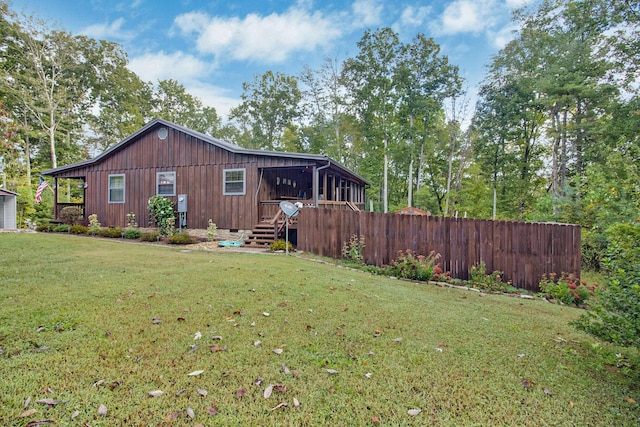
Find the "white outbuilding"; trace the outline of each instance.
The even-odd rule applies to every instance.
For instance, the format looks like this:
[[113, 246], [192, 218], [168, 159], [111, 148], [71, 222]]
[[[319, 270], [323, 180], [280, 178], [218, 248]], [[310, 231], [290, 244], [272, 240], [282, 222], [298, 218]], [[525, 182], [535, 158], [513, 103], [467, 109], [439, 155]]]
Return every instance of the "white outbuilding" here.
[[4, 189], [0, 188], [0, 229], [17, 229], [17, 198], [18, 194]]

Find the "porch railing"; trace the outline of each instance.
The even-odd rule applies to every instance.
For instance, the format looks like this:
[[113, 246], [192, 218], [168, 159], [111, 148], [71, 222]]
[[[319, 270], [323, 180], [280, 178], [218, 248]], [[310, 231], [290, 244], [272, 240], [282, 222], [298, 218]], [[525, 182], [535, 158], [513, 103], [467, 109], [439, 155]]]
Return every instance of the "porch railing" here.
[[[278, 212], [280, 208], [279, 205], [282, 200], [265, 200], [260, 202], [260, 222], [270, 222]], [[360, 203], [340, 201], [330, 201], [320, 200], [318, 203], [318, 207], [324, 209], [332, 209], [356, 211], [357, 210], [364, 210], [364, 203]], [[313, 199], [299, 200], [290, 200], [293, 202], [301, 202], [305, 206], [314, 205]]]

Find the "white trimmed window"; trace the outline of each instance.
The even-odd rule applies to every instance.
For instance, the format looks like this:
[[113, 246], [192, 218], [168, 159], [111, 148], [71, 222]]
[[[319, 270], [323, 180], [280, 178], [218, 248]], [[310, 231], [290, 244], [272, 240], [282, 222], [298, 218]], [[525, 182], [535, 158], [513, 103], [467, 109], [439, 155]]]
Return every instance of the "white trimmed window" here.
[[245, 195], [246, 191], [246, 169], [224, 169], [223, 172], [223, 195]]
[[123, 174], [108, 175], [108, 203], [125, 203], [125, 175]]
[[175, 196], [176, 193], [175, 188], [176, 180], [176, 176], [175, 172], [158, 172], [156, 175], [156, 194], [160, 196]]

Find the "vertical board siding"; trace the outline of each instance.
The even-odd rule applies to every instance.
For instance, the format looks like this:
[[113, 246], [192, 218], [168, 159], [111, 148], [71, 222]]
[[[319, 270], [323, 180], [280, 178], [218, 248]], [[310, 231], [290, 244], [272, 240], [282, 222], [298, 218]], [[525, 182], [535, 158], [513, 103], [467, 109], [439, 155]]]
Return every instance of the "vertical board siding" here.
[[455, 278], [468, 280], [470, 267], [484, 261], [488, 272], [503, 271], [505, 281], [511, 281], [515, 287], [538, 292], [538, 284], [543, 275], [571, 273], [579, 277], [581, 260], [580, 243], [580, 227], [575, 225], [462, 219], [439, 217], [402, 215], [323, 209], [305, 208], [298, 214], [298, 248], [322, 256], [340, 258], [343, 244], [353, 236], [364, 236], [366, 245], [363, 251], [365, 263], [380, 266], [388, 264], [397, 257], [397, 252], [409, 249], [423, 255], [433, 252], [440, 254], [438, 264]]
[[[248, 154], [237, 154], [177, 129], [169, 128], [168, 138], [160, 140], [157, 135], [158, 128], [166, 126], [159, 124], [136, 136], [135, 140], [118, 148], [96, 163], [51, 175], [58, 177], [84, 177], [87, 185], [85, 208], [87, 216], [95, 213], [103, 226], [126, 226], [126, 214], [133, 211], [140, 227], [149, 226], [148, 199], [156, 194], [156, 173], [166, 171], [176, 172], [176, 196], [169, 197], [175, 204], [178, 194], [186, 194], [188, 199], [187, 228], [207, 228], [209, 218], [221, 229], [250, 229], [260, 221], [256, 196], [260, 175], [259, 165], [265, 168], [299, 167], [303, 169], [315, 166], [315, 161], [307, 159], [297, 159], [275, 156], [259, 156]], [[246, 195], [223, 195], [223, 177], [224, 169], [246, 168]], [[108, 204], [108, 174], [124, 174], [126, 179], [125, 204]]]

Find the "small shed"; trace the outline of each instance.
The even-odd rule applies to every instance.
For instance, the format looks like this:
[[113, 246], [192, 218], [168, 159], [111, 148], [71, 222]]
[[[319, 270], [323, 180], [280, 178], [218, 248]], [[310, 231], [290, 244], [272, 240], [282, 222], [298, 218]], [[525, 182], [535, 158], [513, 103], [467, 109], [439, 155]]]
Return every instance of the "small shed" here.
[[18, 194], [5, 189], [0, 189], [0, 229], [17, 229], [17, 198]]
[[413, 207], [406, 207], [396, 212], [396, 214], [405, 215], [414, 215], [427, 216], [431, 216], [431, 213], [428, 211]]

